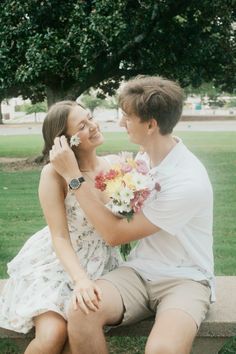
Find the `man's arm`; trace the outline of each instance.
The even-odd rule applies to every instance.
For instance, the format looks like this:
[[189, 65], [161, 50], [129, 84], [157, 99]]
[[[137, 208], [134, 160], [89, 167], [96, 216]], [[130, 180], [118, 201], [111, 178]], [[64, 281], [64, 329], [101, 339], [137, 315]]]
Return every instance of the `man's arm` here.
[[[160, 230], [158, 227], [153, 224], [144, 216], [142, 212], [135, 214], [132, 220], [128, 222], [126, 219], [121, 219], [117, 217], [106, 207], [99, 201], [91, 190], [88, 184], [84, 182], [79, 189], [75, 191], [76, 198], [90, 221], [107, 243], [113, 246], [126, 243], [135, 240], [137, 240], [152, 234]], [[65, 137], [55, 138], [55, 144], [50, 153], [50, 159], [52, 164], [56, 170], [68, 183], [71, 179], [80, 177], [82, 175], [79, 169], [76, 159], [72, 150], [70, 149]]]

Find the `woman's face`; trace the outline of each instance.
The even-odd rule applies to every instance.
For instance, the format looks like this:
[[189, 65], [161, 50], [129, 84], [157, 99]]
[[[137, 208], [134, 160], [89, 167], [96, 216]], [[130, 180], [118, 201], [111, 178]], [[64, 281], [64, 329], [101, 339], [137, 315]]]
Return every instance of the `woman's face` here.
[[72, 109], [68, 117], [67, 124], [67, 135], [70, 137], [74, 135], [78, 136], [80, 140], [79, 147], [81, 149], [89, 149], [92, 147], [96, 147], [102, 144], [104, 140], [103, 136], [100, 131], [100, 128], [98, 124], [94, 119], [90, 112], [78, 105], [75, 105]]

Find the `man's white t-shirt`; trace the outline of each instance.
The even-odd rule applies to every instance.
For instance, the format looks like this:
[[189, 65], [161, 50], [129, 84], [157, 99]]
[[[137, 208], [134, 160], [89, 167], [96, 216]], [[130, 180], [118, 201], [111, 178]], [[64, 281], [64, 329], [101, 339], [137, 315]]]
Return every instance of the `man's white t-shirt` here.
[[[151, 169], [150, 173], [153, 177], [161, 186], [161, 190], [153, 192], [145, 203], [142, 211], [148, 220], [161, 229], [160, 231], [153, 234], [140, 240], [134, 248], [129, 256], [127, 261], [123, 265], [132, 267], [139, 272], [143, 278], [153, 281], [160, 281], [167, 278], [183, 278], [192, 279], [197, 281], [208, 280], [212, 291], [212, 301], [215, 301], [213, 246], [212, 226], [213, 222], [213, 196], [212, 187], [206, 170], [200, 161], [187, 148], [178, 137], [178, 142], [175, 146], [159, 165]], [[139, 153], [135, 159], [143, 159], [149, 164], [149, 159], [146, 153]]]

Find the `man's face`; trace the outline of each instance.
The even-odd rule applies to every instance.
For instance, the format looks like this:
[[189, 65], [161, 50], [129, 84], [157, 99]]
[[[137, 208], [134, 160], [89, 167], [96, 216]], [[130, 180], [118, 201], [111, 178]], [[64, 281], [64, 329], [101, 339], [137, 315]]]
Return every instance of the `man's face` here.
[[122, 112], [122, 117], [120, 121], [120, 126], [125, 127], [129, 136], [131, 142], [137, 144], [142, 145], [146, 136], [146, 132], [148, 127], [148, 122], [142, 122], [139, 117], [133, 114], [128, 114], [123, 111]]

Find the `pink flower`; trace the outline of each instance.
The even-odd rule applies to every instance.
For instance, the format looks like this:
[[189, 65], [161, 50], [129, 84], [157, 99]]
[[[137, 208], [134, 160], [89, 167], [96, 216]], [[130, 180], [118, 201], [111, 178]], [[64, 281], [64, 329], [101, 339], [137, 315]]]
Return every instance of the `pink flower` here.
[[103, 173], [104, 172], [100, 172], [95, 178], [95, 187], [100, 190], [103, 191], [106, 189], [105, 177]]
[[133, 169], [132, 166], [127, 163], [122, 163], [121, 168], [122, 173], [124, 174], [129, 172]]
[[115, 179], [119, 173], [119, 172], [113, 169], [112, 169], [108, 171], [105, 176], [105, 179], [110, 180]]
[[150, 191], [147, 189], [142, 189], [144, 190], [136, 191], [134, 193], [134, 197], [131, 201], [131, 206], [135, 213], [140, 211], [142, 209], [144, 202], [150, 194]]
[[161, 189], [161, 187], [159, 183], [157, 181], [155, 184], [155, 190], [159, 192]]
[[136, 160], [137, 168], [137, 172], [138, 172], [145, 175], [146, 174], [148, 173], [149, 169], [145, 161], [143, 160]]

